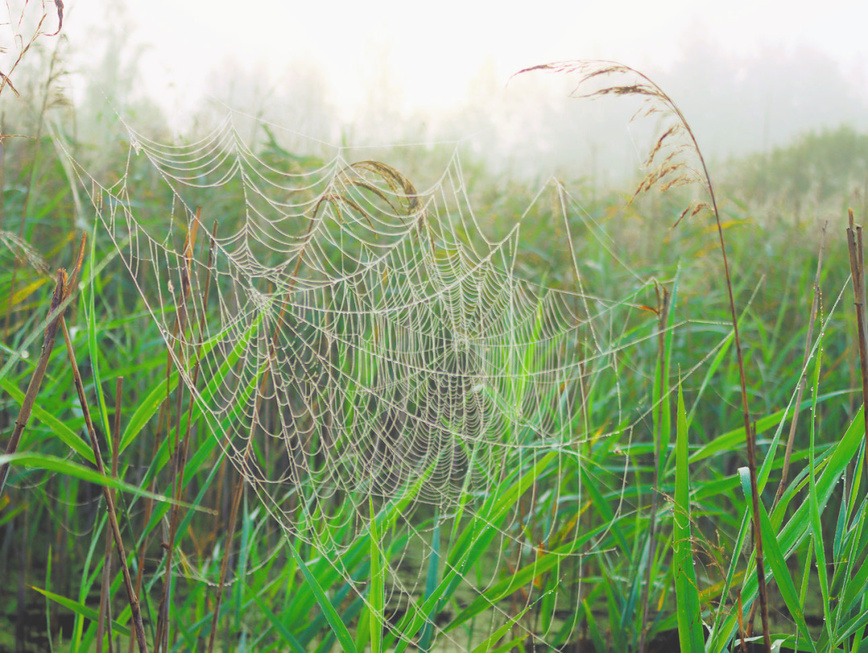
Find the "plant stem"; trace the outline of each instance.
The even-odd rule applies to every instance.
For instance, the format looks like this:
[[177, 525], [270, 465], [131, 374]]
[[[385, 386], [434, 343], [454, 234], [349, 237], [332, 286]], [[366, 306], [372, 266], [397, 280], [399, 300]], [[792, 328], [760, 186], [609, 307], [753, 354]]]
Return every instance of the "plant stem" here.
[[669, 315], [669, 301], [670, 297], [668, 292], [664, 287], [661, 299], [658, 285], [658, 394], [657, 401], [658, 416], [654, 452], [654, 469], [653, 474], [651, 511], [649, 519], [648, 540], [648, 552], [646, 566], [646, 575], [642, 600], [642, 622], [638, 649], [639, 653], [644, 653], [647, 634], [647, 626], [649, 615], [649, 599], [653, 562], [656, 555], [656, 515], [658, 506], [659, 478], [663, 438], [664, 418], [664, 402], [666, 363], [665, 333]]
[[772, 510], [778, 504], [786, 487], [793, 446], [800, 413], [799, 409], [806, 384], [806, 369], [810, 353], [814, 324], [819, 309], [820, 295], [820, 273], [822, 268], [827, 222], [824, 222], [813, 291], [812, 303], [809, 318], [802, 364], [802, 374], [796, 396], [794, 412], [790, 427], [781, 478], [772, 507]]
[[[147, 653], [147, 647], [141, 614], [139, 600], [134, 589], [130, 575], [123, 543], [117, 518], [113, 494], [107, 485], [102, 485], [102, 489], [106, 503], [109, 521], [121, 567], [131, 609], [138, 646], [140, 653]], [[74, 350], [66, 326], [65, 320], [61, 316], [60, 323], [62, 328], [76, 388], [90, 439], [90, 443], [93, 451], [97, 468], [102, 475], [106, 474], [96, 433], [91, 418], [80, 373], [76, 362]]]
[[[855, 225], [853, 209], [848, 209], [849, 226], [847, 230], [849, 254], [857, 324], [857, 339], [859, 346], [860, 366], [863, 395], [863, 417], [865, 424], [865, 442], [868, 447], [868, 410], [865, 405], [868, 400], [868, 331], [866, 331], [865, 306], [865, 285], [862, 230], [861, 225]], [[868, 450], [864, 456], [864, 469], [868, 476]]]
[[[61, 307], [64, 299], [64, 292], [66, 277], [66, 272], [62, 269], [57, 272], [57, 280], [51, 302], [49, 316], [50, 320], [46, 328], [40, 357], [31, 379], [16, 420], [12, 435], [7, 445], [6, 454], [10, 455], [16, 452], [23, 432], [29, 420], [34, 403], [46, 371], [51, 352], [53, 348], [60, 319], [65, 306]], [[0, 465], [0, 496], [2, 496], [9, 473], [9, 462]]]

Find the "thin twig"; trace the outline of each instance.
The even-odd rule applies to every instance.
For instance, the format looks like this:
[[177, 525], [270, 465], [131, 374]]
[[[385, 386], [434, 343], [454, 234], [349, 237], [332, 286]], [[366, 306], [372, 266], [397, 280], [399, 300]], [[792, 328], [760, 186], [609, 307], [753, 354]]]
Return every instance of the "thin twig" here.
[[[7, 445], [6, 454], [10, 455], [16, 452], [23, 432], [28, 422], [43, 379], [55, 340], [60, 318], [65, 307], [60, 307], [64, 299], [66, 272], [62, 269], [57, 272], [56, 286], [52, 297], [49, 314], [50, 320], [46, 328], [40, 357], [31, 379], [16, 420], [12, 435]], [[9, 473], [9, 463], [5, 462], [0, 467], [0, 496], [2, 496]]]
[[[140, 653], [146, 653], [148, 649], [145, 636], [139, 601], [134, 589], [130, 575], [123, 543], [117, 518], [114, 499], [110, 488], [106, 485], [102, 485], [102, 489], [106, 503], [109, 521], [116, 547], [131, 608], [138, 646]], [[88, 432], [98, 471], [105, 477], [106, 473], [96, 433], [91, 418], [82, 380], [66, 325], [65, 320], [61, 317], [60, 321], [73, 374], [74, 381]]]
[[213, 612], [207, 651], [209, 653], [213, 653], [216, 640], [217, 628], [225, 581], [228, 570], [228, 562], [230, 555], [236, 520], [245, 482], [244, 474], [239, 474], [231, 506], [225, 550], [221, 564], [221, 570]]
[[[171, 509], [167, 557], [166, 579], [159, 613], [162, 627], [157, 630], [162, 636], [158, 645], [167, 651], [168, 647], [168, 601], [171, 578], [171, 564], [180, 518], [180, 502], [183, 491], [187, 457], [188, 458], [193, 409], [195, 402], [195, 391], [201, 368], [201, 350], [204, 340], [205, 311], [208, 304], [213, 256], [215, 242], [214, 235], [217, 225], [215, 220], [210, 244], [208, 264], [206, 268], [205, 288], [202, 294], [202, 315], [198, 317], [198, 341], [196, 348], [185, 426], [183, 437], [179, 445], [178, 436], [181, 427], [180, 394], [181, 383], [179, 383], [176, 429], [175, 452], [175, 484], [174, 495], [175, 501]], [[200, 209], [197, 209], [194, 224], [185, 244], [185, 262], [182, 271], [182, 286], [184, 290], [184, 302], [179, 311], [185, 324], [180, 325], [181, 333], [185, 331], [189, 313], [186, 309], [186, 302], [191, 297], [192, 284], [190, 280], [192, 276], [190, 264], [197, 230], [200, 219]], [[194, 303], [194, 316], [198, 315]], [[191, 333], [194, 326], [190, 325]]]
[[799, 407], [801, 403], [807, 380], [807, 364], [810, 355], [814, 324], [818, 313], [821, 293], [820, 288], [820, 277], [822, 266], [825, 242], [827, 221], [823, 225], [814, 285], [812, 303], [810, 312], [803, 356], [802, 367], [803, 372], [797, 392], [795, 401], [793, 418], [791, 422], [781, 477], [774, 501], [772, 505], [772, 510], [776, 507], [782, 496], [786, 486], [794, 440], [800, 415]]
[[[59, 59], [56, 47], [54, 53], [50, 59], [48, 73], [42, 93], [42, 100], [37, 127], [36, 135], [33, 141], [33, 157], [29, 179], [26, 188], [23, 202], [22, 213], [17, 235], [19, 239], [23, 239], [25, 226], [31, 211], [30, 209], [38, 175], [40, 146], [45, 122], [45, 117], [48, 107], [51, 85], [56, 79], [54, 71]], [[22, 260], [15, 256], [7, 303], [4, 330], [9, 331], [11, 317], [18, 275]]]
[[[171, 592], [174, 551], [180, 512], [180, 501], [183, 488], [184, 472], [189, 444], [189, 430], [191, 426], [195, 389], [199, 373], [201, 345], [204, 339], [204, 314], [199, 321], [199, 340], [196, 351], [185, 430], [181, 437], [182, 402], [184, 385], [179, 381], [176, 392], [175, 418], [173, 455], [174, 461], [174, 502], [171, 508], [168, 540], [165, 544], [165, 573], [162, 596], [158, 612], [158, 620], [156, 646], [156, 651], [168, 651], [169, 630], [168, 617], [168, 603]], [[180, 269], [182, 296], [177, 308], [176, 331], [179, 335], [179, 358], [186, 364], [190, 364], [183, 341], [189, 328], [192, 338], [194, 325], [190, 323], [190, 315], [187, 306], [192, 290], [192, 262], [196, 236], [200, 223], [201, 207], [198, 207], [185, 240], [183, 251], [183, 261]], [[210, 266], [208, 266], [207, 273], [209, 280], [205, 285], [210, 285]]]
[[[108, 634], [108, 652], [112, 653], [111, 606], [111, 598], [109, 594], [111, 582], [112, 552], [112, 536], [111, 531], [107, 531], [106, 538], [103, 568], [103, 578], [102, 582], [96, 644], [98, 653], [102, 651], [103, 641], [106, 630]], [[123, 377], [118, 377], [116, 381], [115, 408], [112, 453], [112, 478], [116, 479], [118, 471], [118, 452], [120, 440], [120, 421]], [[115, 496], [114, 489], [111, 496]]]

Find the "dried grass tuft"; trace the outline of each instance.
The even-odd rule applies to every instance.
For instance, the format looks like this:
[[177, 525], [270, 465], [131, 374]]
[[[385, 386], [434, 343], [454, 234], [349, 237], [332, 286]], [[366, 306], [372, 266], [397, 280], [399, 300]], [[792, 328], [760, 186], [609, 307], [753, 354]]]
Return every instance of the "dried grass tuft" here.
[[697, 141], [688, 123], [673, 99], [654, 82], [642, 73], [628, 66], [608, 61], [577, 61], [552, 63], [524, 69], [515, 75], [538, 71], [580, 75], [569, 97], [580, 99], [592, 99], [610, 96], [621, 97], [637, 97], [643, 100], [642, 105], [633, 116], [634, 121], [657, 115], [662, 116], [665, 120], [661, 133], [652, 146], [643, 164], [647, 171], [632, 196], [631, 201], [655, 188], [662, 192], [678, 187], [697, 184], [713, 195], [713, 191]]

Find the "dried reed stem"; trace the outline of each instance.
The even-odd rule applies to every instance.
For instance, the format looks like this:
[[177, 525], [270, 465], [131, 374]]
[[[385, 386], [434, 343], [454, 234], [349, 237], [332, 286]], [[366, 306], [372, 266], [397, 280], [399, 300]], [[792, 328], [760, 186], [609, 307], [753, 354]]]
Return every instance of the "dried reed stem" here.
[[781, 477], [773, 504], [772, 509], [777, 505], [786, 487], [792, 451], [800, 413], [799, 409], [807, 381], [807, 372], [806, 368], [810, 354], [813, 337], [813, 330], [818, 311], [821, 296], [820, 285], [820, 275], [822, 267], [826, 233], [827, 221], [823, 226], [813, 291], [813, 295], [809, 318], [802, 364], [802, 374], [795, 401], [793, 418], [791, 422]]
[[[103, 485], [102, 489], [106, 503], [109, 521], [121, 567], [131, 609], [137, 641], [140, 653], [147, 653], [147, 647], [141, 614], [139, 600], [134, 589], [130, 575], [123, 543], [117, 518], [114, 497], [108, 486]], [[106, 474], [96, 433], [92, 422], [82, 380], [66, 325], [62, 317], [60, 321], [73, 374], [74, 381], [88, 432], [98, 471], [105, 476]]]
[[[158, 616], [157, 641], [156, 646], [157, 650], [168, 650], [168, 607], [172, 578], [172, 563], [180, 516], [180, 502], [183, 491], [186, 462], [188, 456], [193, 407], [195, 402], [194, 394], [200, 371], [201, 347], [204, 340], [204, 328], [205, 314], [198, 317], [198, 335], [184, 433], [181, 438], [181, 427], [183, 384], [179, 382], [176, 393], [174, 457], [174, 474], [175, 478], [174, 499], [171, 509], [169, 534], [166, 549], [166, 570]], [[201, 207], [198, 207], [184, 245], [184, 264], [181, 269], [182, 302], [178, 307], [178, 316], [175, 324], [177, 333], [184, 334], [189, 328], [192, 336], [193, 329], [187, 305], [192, 293], [192, 272], [191, 265], [195, 243], [201, 216]], [[215, 242], [214, 233], [212, 232], [203, 298], [203, 313], [208, 302], [208, 294]], [[179, 355], [186, 358], [184, 352], [180, 350]], [[193, 316], [197, 315], [194, 302]], [[216, 221], [213, 228], [216, 232]]]
[[[314, 215], [308, 227], [305, 244], [302, 248], [290, 279], [290, 284], [286, 292], [287, 298], [282, 304], [280, 313], [272, 333], [268, 359], [263, 363], [263, 376], [257, 390], [247, 446], [242, 457], [242, 465], [246, 463], [252, 452], [252, 445], [255, 426], [258, 422], [266, 386], [270, 378], [276, 358], [277, 340], [280, 326], [283, 322], [289, 302], [289, 296], [293, 291], [298, 272], [304, 256], [304, 252], [319, 205], [319, 202], [314, 210]], [[221, 564], [221, 571], [217, 589], [207, 651], [213, 653], [216, 639], [217, 625], [228, 568], [228, 564], [236, 525], [237, 514], [243, 494], [245, 483], [245, 474], [241, 472], [233, 493], [226, 543]]]
[[[15, 454], [24, 430], [28, 422], [43, 379], [46, 371], [48, 362], [53, 348], [60, 319], [65, 306], [61, 306], [65, 298], [64, 294], [66, 275], [65, 270], [58, 270], [56, 284], [50, 305], [49, 320], [44, 336], [41, 354], [36, 367], [32, 375], [9, 441], [6, 450], [7, 455]], [[0, 495], [2, 495], [8, 478], [10, 464], [7, 462], [0, 465]]]
[[[97, 653], [101, 653], [104, 635], [107, 629], [108, 637], [108, 651], [112, 653], [111, 606], [111, 598], [109, 594], [111, 582], [112, 552], [112, 533], [108, 530], [106, 537], [103, 570], [103, 575], [101, 591], [96, 643]], [[112, 478], [117, 478], [120, 437], [120, 423], [123, 377], [117, 377], [116, 382], [114, 426], [113, 426], [112, 463]], [[112, 496], [116, 496], [113, 489]]]
[[[768, 623], [768, 609], [759, 508], [760, 503], [756, 469], [755, 434], [749, 409], [743, 350], [741, 343], [733, 287], [721, 217], [714, 190], [704, 157], [692, 128], [672, 98], [647, 76], [634, 68], [610, 61], [575, 61], [541, 65], [522, 70], [517, 75], [537, 70], [565, 73], [578, 73], [581, 79], [573, 93], [573, 97], [633, 96], [659, 103], [675, 118], [676, 123], [664, 131], [651, 151], [646, 164], [651, 170], [640, 183], [633, 197], [656, 186], [665, 189], [697, 181], [702, 183], [708, 193], [717, 230], [732, 323], [739, 375], [749, 472], [751, 480], [751, 499], [753, 507], [753, 528], [764, 642], [767, 653], [771, 653], [771, 643]], [[695, 153], [701, 170], [695, 171], [676, 161], [676, 156], [686, 148], [679, 146], [667, 152], [665, 147], [672, 139], [686, 136], [686, 147]], [[576, 92], [587, 83], [599, 83], [601, 79], [619, 75], [632, 75], [637, 82], [609, 84], [583, 95]], [[642, 115], [648, 116], [658, 110], [653, 106]], [[690, 214], [695, 215], [701, 208], [697, 205]]]
[[[245, 486], [245, 473], [240, 473], [234, 490], [223, 558], [221, 562], [221, 571], [215, 601], [207, 652], [213, 653], [216, 638], [217, 626], [222, 599], [235, 530], [238, 511]], [[254, 430], [260, 414], [262, 399], [264, 395], [266, 385], [270, 377], [275, 357], [275, 350], [273, 343], [267, 365], [269, 366], [264, 370], [263, 377], [257, 391], [253, 415], [251, 422], [247, 446], [242, 459], [242, 464], [248, 460], [252, 452], [252, 446]], [[271, 337], [275, 343], [277, 335], [277, 328]]]
[[754, 540], [757, 564], [758, 585], [764, 642], [766, 646], [767, 653], [771, 653], [771, 647], [768, 614], [768, 603], [766, 582], [764, 570], [762, 542], [759, 519], [759, 498], [757, 490], [758, 485], [755, 462], [756, 458], [755, 446], [756, 438], [756, 423], [750, 423], [747, 441], [748, 448], [747, 452], [749, 461], [753, 460], [755, 464], [749, 465], [749, 471], [752, 491], [751, 496], [753, 511], [753, 522]]
[[[797, 392], [795, 403], [794, 413], [789, 432], [781, 478], [772, 506], [772, 510], [777, 506], [786, 488], [793, 445], [799, 419], [800, 412], [798, 408], [801, 403], [806, 383], [806, 367], [810, 353], [814, 324], [819, 308], [821, 294], [819, 284], [825, 240], [825, 236], [827, 223], [824, 223], [813, 294], [812, 304], [809, 319], [802, 365], [803, 372]], [[753, 603], [751, 607], [747, 621], [751, 625], [755, 615], [757, 604]], [[746, 650], [743, 643], [742, 648]]]
[[756, 430], [750, 416], [743, 352], [741, 344], [731, 276], [720, 214], [707, 166], [692, 130], [680, 110], [669, 100], [679, 119], [686, 129], [701, 164], [703, 175], [706, 180], [718, 234], [733, 327], [739, 373], [743, 415], [745, 429], [749, 472], [751, 481], [751, 499], [753, 507], [753, 530], [756, 555], [757, 572], [764, 643], [767, 653], [772, 652], [769, 627], [768, 601], [764, 566], [763, 547], [759, 509], [760, 502], [757, 477], [756, 449]]
[[866, 449], [863, 455], [863, 468], [868, 476], [868, 407], [866, 403], [868, 399], [868, 332], [866, 332], [865, 301], [866, 294], [865, 287], [865, 273], [863, 251], [862, 226], [855, 225], [853, 209], [848, 209], [849, 225], [847, 232], [852, 284], [853, 288], [857, 325], [857, 338], [859, 346], [860, 367], [863, 393], [863, 417], [865, 425], [865, 433]]
[[212, 618], [207, 651], [213, 653], [216, 640], [217, 628], [225, 581], [228, 570], [228, 563], [231, 553], [231, 546], [234, 535], [236, 519], [243, 491], [245, 480], [243, 474], [239, 474], [231, 506], [225, 550], [221, 563], [221, 570], [220, 575]]

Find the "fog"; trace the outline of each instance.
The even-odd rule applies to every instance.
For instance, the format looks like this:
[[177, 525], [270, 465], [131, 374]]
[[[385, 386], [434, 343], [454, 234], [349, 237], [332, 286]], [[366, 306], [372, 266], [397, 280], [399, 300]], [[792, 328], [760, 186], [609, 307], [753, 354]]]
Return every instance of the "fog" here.
[[[273, 122], [284, 145], [302, 154], [338, 147], [384, 148], [411, 145], [423, 151], [458, 149], [499, 174], [542, 179], [551, 175], [586, 176], [604, 185], [634, 174], [644, 158], [654, 126], [630, 121], [638, 105], [622, 99], [588, 100], [569, 98], [577, 80], [539, 72], [513, 77], [519, 69], [559, 58], [602, 57], [634, 66], [659, 84], [679, 105], [713, 168], [726, 160], [787, 143], [800, 134], [844, 124], [868, 130], [864, 70], [866, 49], [844, 38], [863, 10], [853, 3], [832, 3], [821, 18], [790, 12], [776, 19], [775, 3], [762, 3], [739, 18], [737, 2], [715, 24], [688, 4], [671, 3], [677, 19], [668, 27], [651, 13], [611, 26], [612, 15], [601, 16], [595, 39], [580, 38], [592, 25], [563, 26], [579, 16], [552, 4], [526, 20], [526, 35], [514, 34], [523, 17], [507, 16], [489, 20], [471, 5], [445, 22], [440, 14], [409, 18], [417, 40], [395, 36], [405, 24], [382, 19], [360, 37], [336, 17], [334, 24], [322, 24], [322, 17], [299, 12], [291, 19], [270, 16], [271, 3], [262, 3], [264, 13], [240, 13], [218, 3], [169, 10], [157, 1], [147, 10], [121, 2], [67, 3], [65, 24], [60, 37], [41, 37], [31, 63], [16, 70], [19, 89], [35, 97], [52, 55], [68, 74], [54, 82], [74, 107], [76, 135], [96, 144], [119, 138], [107, 125], [118, 118], [154, 138], [173, 139], [204, 130], [232, 111], [244, 137], [261, 138], [261, 121]], [[34, 12], [40, 5], [12, 5], [9, 29], [14, 32], [16, 11]], [[341, 7], [337, 14], [363, 23], [366, 18]], [[231, 23], [251, 19], [258, 25], [256, 33]], [[830, 20], [842, 20], [840, 35], [831, 34]], [[295, 38], [301, 51], [276, 41]], [[434, 41], [425, 29], [425, 20], [439, 33]], [[480, 44], [472, 47], [465, 42], [478, 32]], [[763, 31], [756, 20], [777, 20]], [[180, 39], [194, 49], [178, 51]], [[626, 3], [633, 12], [641, 11], [638, 4]], [[287, 21], [282, 31], [271, 22]], [[440, 9], [457, 12], [448, 2]], [[335, 44], [346, 40], [346, 52]]]

